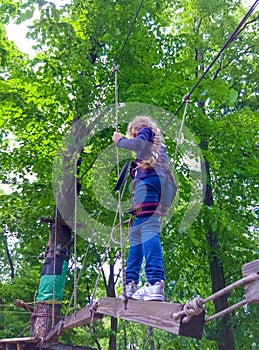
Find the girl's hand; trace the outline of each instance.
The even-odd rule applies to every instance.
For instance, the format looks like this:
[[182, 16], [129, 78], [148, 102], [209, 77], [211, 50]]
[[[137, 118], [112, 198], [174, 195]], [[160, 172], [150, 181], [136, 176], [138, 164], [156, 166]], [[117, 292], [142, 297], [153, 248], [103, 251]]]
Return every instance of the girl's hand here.
[[113, 142], [117, 143], [118, 140], [124, 136], [122, 134], [118, 132], [114, 132], [112, 139]]

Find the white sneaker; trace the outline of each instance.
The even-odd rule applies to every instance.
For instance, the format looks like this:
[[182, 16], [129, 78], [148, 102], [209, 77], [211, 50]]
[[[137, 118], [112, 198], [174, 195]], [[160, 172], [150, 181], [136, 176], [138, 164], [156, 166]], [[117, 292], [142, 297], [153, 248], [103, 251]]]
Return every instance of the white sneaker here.
[[132, 295], [137, 291], [137, 287], [134, 281], [130, 282], [126, 285], [126, 294], [127, 298], [130, 298], [128, 299], [132, 298]]
[[137, 300], [152, 301], [164, 301], [164, 281], [162, 280], [159, 282], [154, 283], [156, 284], [151, 285], [151, 284], [147, 282], [144, 286], [138, 289], [132, 296], [132, 298]]

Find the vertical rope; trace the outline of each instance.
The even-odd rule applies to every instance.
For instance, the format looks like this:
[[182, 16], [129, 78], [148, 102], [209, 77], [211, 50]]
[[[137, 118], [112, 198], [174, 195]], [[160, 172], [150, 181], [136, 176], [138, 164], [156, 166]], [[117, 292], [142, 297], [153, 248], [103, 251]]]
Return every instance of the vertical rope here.
[[57, 237], [57, 233], [58, 215], [58, 199], [56, 199], [55, 218], [54, 238], [54, 243], [53, 262], [53, 287], [52, 294], [53, 292], [52, 309], [52, 328], [54, 328], [55, 324], [55, 298], [56, 280], [56, 255]]
[[118, 117], [119, 104], [118, 99], [119, 101], [118, 96], [118, 67], [116, 63], [114, 66], [113, 72], [114, 70], [115, 80], [115, 110], [116, 126], [116, 132], [118, 132], [118, 126], [119, 122]]
[[73, 290], [74, 298], [74, 313], [77, 309], [77, 158], [75, 154], [74, 169], [74, 292]]
[[[118, 207], [119, 213], [120, 235], [120, 241], [121, 257], [122, 267], [123, 293], [123, 298], [125, 302], [125, 308], [126, 306], [126, 282], [125, 261], [124, 241], [123, 226], [122, 212], [121, 197], [121, 190], [119, 190], [118, 193]], [[115, 105], [116, 127], [116, 131], [118, 131], [118, 126], [119, 122], [118, 117], [119, 112], [118, 91], [118, 67], [115, 63], [114, 69], [115, 79]], [[119, 178], [119, 151], [117, 147], [116, 147], [117, 169], [117, 173]]]

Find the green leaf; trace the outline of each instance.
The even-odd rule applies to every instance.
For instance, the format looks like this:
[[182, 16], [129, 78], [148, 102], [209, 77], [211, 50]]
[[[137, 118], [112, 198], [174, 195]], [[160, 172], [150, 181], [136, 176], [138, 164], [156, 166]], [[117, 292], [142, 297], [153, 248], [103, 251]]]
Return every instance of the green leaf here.
[[232, 107], [234, 106], [238, 96], [238, 91], [237, 91], [234, 89], [230, 89], [229, 92], [229, 106]]

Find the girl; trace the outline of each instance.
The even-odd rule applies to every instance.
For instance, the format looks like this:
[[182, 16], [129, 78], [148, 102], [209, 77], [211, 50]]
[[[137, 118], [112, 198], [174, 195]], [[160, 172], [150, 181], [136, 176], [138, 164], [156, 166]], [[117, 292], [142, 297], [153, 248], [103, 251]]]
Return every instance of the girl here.
[[[132, 227], [130, 234], [130, 246], [127, 263], [126, 274], [126, 293], [128, 298], [143, 300], [151, 300], [164, 301], [164, 286], [165, 276], [164, 267], [160, 237], [160, 216], [166, 213], [175, 195], [176, 191], [173, 178], [169, 170], [169, 161], [167, 153], [162, 143], [162, 137], [160, 132], [154, 121], [150, 117], [144, 116], [137, 116], [128, 126], [127, 133], [130, 138], [126, 138], [118, 132], [114, 133], [112, 140], [116, 143], [117, 147], [128, 149], [136, 152], [136, 165], [133, 183], [133, 188], [135, 193], [136, 211], [136, 219]], [[137, 285], [139, 281], [139, 274], [144, 256], [145, 260], [145, 270], [147, 282], [143, 287], [137, 289]]]

